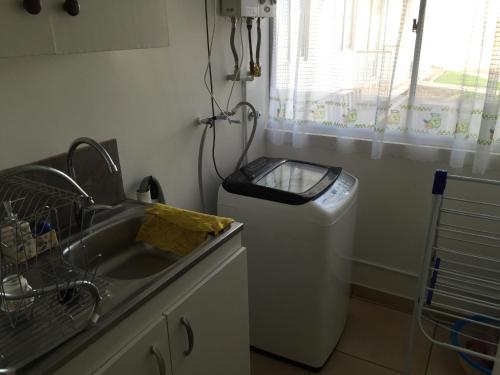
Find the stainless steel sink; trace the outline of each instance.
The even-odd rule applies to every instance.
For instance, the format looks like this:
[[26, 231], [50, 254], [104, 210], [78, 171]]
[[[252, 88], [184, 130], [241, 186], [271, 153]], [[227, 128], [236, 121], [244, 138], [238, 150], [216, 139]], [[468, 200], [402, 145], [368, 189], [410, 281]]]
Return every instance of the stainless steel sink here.
[[144, 208], [123, 211], [112, 220], [108, 220], [92, 228], [90, 233], [85, 236], [82, 241], [78, 241], [66, 249], [63, 254], [68, 261], [78, 268], [91, 271], [97, 269], [97, 275], [117, 280], [134, 280], [148, 278], [157, 274], [175, 264], [181, 257], [173, 253], [159, 249], [144, 243], [134, 241], [144, 216]]

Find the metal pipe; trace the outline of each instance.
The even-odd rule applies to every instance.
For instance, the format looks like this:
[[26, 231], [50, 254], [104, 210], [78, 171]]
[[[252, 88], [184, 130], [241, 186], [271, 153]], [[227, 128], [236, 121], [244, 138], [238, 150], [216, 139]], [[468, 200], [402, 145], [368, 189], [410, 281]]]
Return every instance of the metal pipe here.
[[500, 245], [495, 245], [487, 243], [479, 242], [463, 239], [458, 239], [454, 237], [444, 236], [446, 235], [441, 235], [440, 238], [454, 241], [481, 246], [493, 248], [499, 248], [500, 250]]
[[441, 286], [447, 289], [454, 290], [461, 292], [465, 292], [468, 293], [494, 300], [500, 300], [500, 295], [495, 295], [482, 292], [479, 292], [478, 289], [470, 288], [466, 287], [462, 284], [460, 285], [452, 284], [442, 280], [440, 280], [436, 282], [435, 287], [439, 288]]
[[86, 144], [94, 148], [98, 152], [105, 162], [107, 166], [109, 173], [113, 174], [118, 172], [118, 168], [109, 154], [104, 147], [94, 140], [90, 138], [86, 137], [81, 137], [74, 140], [71, 144], [68, 151], [67, 156], [67, 165], [68, 173], [72, 178], [76, 180], [76, 175], [73, 164], [74, 153], [78, 146], [82, 144]]
[[447, 264], [456, 265], [468, 268], [494, 273], [500, 273], [500, 270], [496, 270], [491, 268], [474, 265], [456, 261], [447, 259], [445, 260], [441, 259], [441, 264]]
[[253, 24], [253, 18], [248, 17], [247, 20], [248, 39], [250, 56], [250, 74], [251, 76], [255, 76], [255, 66], [253, 54], [252, 32]]
[[495, 321], [500, 322], [500, 318], [495, 317], [491, 315], [482, 313], [476, 311], [472, 311], [467, 309], [442, 303], [435, 302], [433, 305], [439, 307], [443, 308], [443, 309], [460, 313], [464, 313], [467, 316], [480, 316], [480, 317]]
[[478, 299], [451, 292], [443, 291], [442, 289], [430, 288], [426, 288], [428, 291], [432, 291], [434, 295], [440, 295], [451, 299], [456, 300], [470, 304], [480, 306], [485, 308], [498, 310], [500, 308], [499, 304], [491, 302], [482, 301]]
[[444, 223], [440, 223], [440, 227], [445, 227], [461, 229], [466, 230], [470, 232], [482, 233], [488, 235], [498, 236], [500, 239], [500, 233], [498, 232], [487, 231], [458, 225]]
[[497, 346], [499, 342], [494, 342], [477, 337], [472, 336], [460, 331], [455, 330], [444, 324], [436, 322], [436, 321], [429, 318], [425, 316], [421, 317], [426, 321], [430, 322], [441, 328], [445, 330], [448, 330], [461, 336], [469, 339], [473, 339], [479, 342], [480, 342], [493, 345], [493, 346]]
[[[460, 230], [446, 228], [439, 226], [438, 229], [439, 231], [443, 231], [458, 234], [460, 234], [473, 237], [477, 237], [490, 240], [499, 241], [500, 237], [496, 237], [490, 236], [474, 233], [472, 233]], [[460, 241], [463, 239], [457, 238], [452, 238], [455, 240]], [[450, 237], [442, 236], [440, 237], [444, 238], [448, 238]]]
[[[462, 320], [482, 326], [489, 328], [492, 328], [498, 330], [500, 329], [500, 326], [499, 326], [476, 320], [470, 318], [469, 315], [459, 315], [449, 312], [435, 309], [428, 307], [424, 307], [423, 310], [436, 314], [452, 318], [455, 320]], [[456, 347], [452, 347], [456, 350], [457, 350]]]
[[441, 212], [445, 213], [470, 217], [487, 220], [500, 221], [500, 217], [498, 216], [493, 215], [481, 214], [475, 212], [471, 212], [459, 210], [444, 208], [440, 210], [442, 211]]
[[257, 77], [260, 77], [262, 72], [262, 68], [260, 62], [260, 53], [262, 36], [261, 25], [261, 18], [257, 18], [257, 34], [256, 55], [256, 62], [254, 75]]
[[447, 274], [455, 276], [459, 276], [473, 280], [479, 282], [483, 282], [487, 284], [495, 285], [496, 287], [500, 287], [500, 282], [498, 282], [493, 279], [492, 279], [485, 277], [480, 278], [465, 272], [459, 272], [455, 270], [449, 270], [445, 268], [439, 267], [441, 268], [429, 267], [429, 270]]
[[476, 183], [481, 183], [493, 185], [500, 186], [500, 182], [499, 180], [495, 180], [478, 178], [464, 176], [452, 175], [448, 175], [448, 178], [451, 179], [459, 181], [471, 182]]
[[500, 207], [500, 204], [498, 204], [487, 202], [478, 201], [461, 198], [454, 197], [450, 196], [444, 196], [443, 198], [446, 200], [458, 201], [459, 202], [475, 204], [482, 205], [486, 205], [496, 207]]
[[235, 43], [236, 27], [236, 17], [231, 17], [231, 26], [230, 45], [234, 60], [234, 75], [235, 73], [234, 79], [235, 81], [239, 79], [239, 58], [238, 53], [236, 49]]
[[[454, 277], [452, 277], [457, 275], [450, 276], [446, 275], [441, 275], [440, 274], [438, 283], [442, 282], [442, 280], [451, 280], [451, 281], [461, 285], [461, 286], [465, 284], [480, 288], [483, 290], [486, 289], [492, 290], [494, 292], [498, 293], [498, 286], [494, 285], [488, 285], [480, 282], [469, 280], [465, 280]], [[496, 298], [498, 297], [494, 297], [492, 298]]]
[[491, 257], [472, 254], [465, 253], [464, 251], [457, 250], [439, 247], [438, 247], [433, 248], [437, 251], [445, 252], [456, 255], [473, 258], [473, 259], [477, 259], [484, 260], [489, 262], [500, 263], [500, 260]]

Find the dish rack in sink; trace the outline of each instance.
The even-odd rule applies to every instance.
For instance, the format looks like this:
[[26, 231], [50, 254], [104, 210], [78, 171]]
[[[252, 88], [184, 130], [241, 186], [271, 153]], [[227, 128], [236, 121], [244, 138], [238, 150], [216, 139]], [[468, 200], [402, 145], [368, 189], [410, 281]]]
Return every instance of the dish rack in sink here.
[[97, 259], [87, 259], [85, 246], [81, 246], [82, 252], [77, 255], [85, 258], [86, 269], [77, 268], [63, 256], [63, 249], [72, 243], [83, 240], [82, 223], [90, 221], [81, 216], [94, 214], [82, 209], [81, 195], [17, 176], [0, 177], [0, 373], [15, 373], [36, 359], [57, 347], [99, 319], [99, 306], [102, 291], [106, 288], [106, 281], [96, 278], [97, 266]]

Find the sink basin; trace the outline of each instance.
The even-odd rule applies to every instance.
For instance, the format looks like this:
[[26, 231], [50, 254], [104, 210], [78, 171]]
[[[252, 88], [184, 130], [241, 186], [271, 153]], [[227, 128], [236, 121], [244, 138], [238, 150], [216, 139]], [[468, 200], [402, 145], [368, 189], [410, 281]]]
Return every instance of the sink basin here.
[[155, 275], [176, 263], [181, 257], [171, 252], [165, 251], [141, 242], [134, 241], [140, 227], [144, 213], [142, 209], [134, 214], [120, 215], [126, 216], [101, 225], [94, 229], [80, 241], [67, 248], [63, 253], [64, 257], [76, 267], [91, 272], [97, 267], [97, 275], [119, 280], [130, 280], [143, 279]]

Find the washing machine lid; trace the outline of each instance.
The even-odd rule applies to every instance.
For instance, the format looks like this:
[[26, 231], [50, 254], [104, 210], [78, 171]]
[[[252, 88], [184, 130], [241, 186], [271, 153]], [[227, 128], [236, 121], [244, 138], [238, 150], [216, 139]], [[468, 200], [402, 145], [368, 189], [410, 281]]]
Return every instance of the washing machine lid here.
[[226, 178], [222, 185], [226, 191], [236, 194], [293, 205], [298, 205], [306, 203], [317, 198], [335, 182], [343, 169], [338, 167], [331, 167], [295, 160], [261, 157]]

